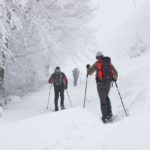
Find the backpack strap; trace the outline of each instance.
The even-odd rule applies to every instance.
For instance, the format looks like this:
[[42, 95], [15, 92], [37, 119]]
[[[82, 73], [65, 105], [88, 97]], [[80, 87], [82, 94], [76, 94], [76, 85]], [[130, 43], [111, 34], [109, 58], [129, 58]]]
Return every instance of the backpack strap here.
[[104, 79], [103, 78], [102, 63], [102, 60], [100, 59], [96, 62], [97, 72], [97, 78], [100, 80]]

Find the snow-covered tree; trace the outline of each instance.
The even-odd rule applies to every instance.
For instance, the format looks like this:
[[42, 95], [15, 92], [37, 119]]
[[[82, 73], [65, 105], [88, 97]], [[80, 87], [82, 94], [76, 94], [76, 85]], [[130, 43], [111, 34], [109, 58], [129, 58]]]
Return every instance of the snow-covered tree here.
[[0, 19], [0, 50], [5, 57], [1, 57], [5, 63], [5, 84], [5, 88], [8, 93], [12, 93], [21, 94], [25, 92], [31, 91], [36, 88], [38, 88], [43, 81], [47, 81], [49, 68], [51, 71], [56, 65], [61, 64], [67, 64], [66, 61], [72, 61], [72, 63], [76, 63], [78, 58], [82, 58], [86, 56], [89, 51], [94, 48], [95, 43], [94, 42], [92, 34], [92, 30], [90, 26], [90, 22], [93, 13], [97, 8], [99, 4], [97, 0], [93, 3], [93, 1], [89, 0], [83, 0], [79, 1], [73, 0], [10, 0], [2, 0], [0, 3], [1, 18]]

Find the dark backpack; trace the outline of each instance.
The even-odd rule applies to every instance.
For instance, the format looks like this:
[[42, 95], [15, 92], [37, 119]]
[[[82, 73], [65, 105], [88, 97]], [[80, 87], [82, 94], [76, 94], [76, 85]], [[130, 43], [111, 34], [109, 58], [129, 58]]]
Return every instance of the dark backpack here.
[[61, 72], [55, 72], [54, 75], [54, 85], [62, 85], [63, 83], [63, 76]]
[[97, 64], [97, 72], [98, 70], [97, 75], [97, 79], [101, 81], [112, 81], [112, 72], [111, 63], [111, 59], [108, 57], [101, 57], [97, 62], [96, 66]]

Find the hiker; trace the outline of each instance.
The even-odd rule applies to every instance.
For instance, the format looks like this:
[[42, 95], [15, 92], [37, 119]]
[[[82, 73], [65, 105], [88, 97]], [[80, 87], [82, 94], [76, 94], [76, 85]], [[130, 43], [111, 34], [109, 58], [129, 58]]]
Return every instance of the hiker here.
[[62, 72], [61, 73], [60, 67], [56, 67], [54, 71], [54, 72], [49, 79], [49, 84], [53, 84], [54, 86], [54, 92], [55, 96], [54, 101], [55, 107], [55, 111], [58, 111], [59, 110], [58, 106], [58, 102], [59, 96], [60, 94], [61, 100], [60, 102], [61, 110], [65, 109], [64, 104], [64, 90], [67, 89], [68, 83], [68, 81], [65, 74]]
[[73, 81], [74, 79], [73, 85], [76, 86], [77, 86], [77, 84], [79, 76], [79, 72], [78, 68], [76, 68], [72, 71], [73, 77]]
[[112, 117], [113, 116], [112, 112], [111, 103], [109, 97], [108, 97], [112, 81], [116, 81], [118, 77], [118, 75], [117, 71], [113, 65], [112, 65], [110, 57], [105, 57], [102, 52], [97, 52], [96, 56], [96, 60], [98, 60], [91, 66], [91, 68], [89, 64], [86, 65], [87, 71], [87, 75], [90, 75], [96, 72], [96, 77], [97, 89], [100, 100], [100, 105], [102, 114], [102, 118], [101, 118], [104, 123], [108, 122]]

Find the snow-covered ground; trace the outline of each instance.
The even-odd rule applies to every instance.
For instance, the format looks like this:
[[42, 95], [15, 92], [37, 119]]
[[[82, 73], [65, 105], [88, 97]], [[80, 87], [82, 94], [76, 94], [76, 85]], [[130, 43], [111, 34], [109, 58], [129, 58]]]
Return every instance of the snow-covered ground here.
[[0, 132], [1, 132], [0, 137], [1, 142], [0, 147], [4, 150], [14, 149], [17, 150], [51, 150], [51, 149], [56, 150], [60, 150], [58, 149], [64, 150], [68, 149], [73, 150], [79, 149], [94, 150], [108, 150], [113, 149], [118, 150], [122, 149], [123, 150], [127, 150], [125, 149], [131, 150], [135, 149], [138, 150], [145, 149], [149, 149], [150, 145], [149, 140], [150, 136], [149, 132], [150, 120], [149, 115], [150, 115], [149, 111], [146, 115], [142, 114], [138, 116], [131, 116], [119, 122], [113, 124], [109, 124], [105, 125], [99, 121], [99, 119], [90, 113], [86, 110], [82, 108], [72, 108], [74, 109], [69, 109], [55, 113], [51, 113], [43, 115], [39, 115], [38, 117], [30, 117], [32, 118], [5, 125], [1, 125]]
[[[64, 150], [68, 149], [73, 150], [77, 149], [98, 150], [121, 150], [139, 150], [143, 149], [145, 150], [150, 148], [149, 140], [150, 136], [150, 132], [149, 128], [150, 124], [150, 106], [149, 81], [146, 77], [150, 76], [150, 72], [148, 69], [145, 75], [144, 72], [149, 66], [148, 62], [150, 54], [147, 54], [129, 61], [127, 59], [123, 60], [117, 67], [119, 71], [120, 75], [118, 83], [120, 91], [122, 95], [125, 106], [129, 115], [126, 118], [119, 98], [114, 84], [112, 88], [110, 95], [114, 115], [119, 116], [119, 120], [113, 123], [105, 125], [100, 121], [101, 114], [99, 105], [99, 100], [96, 88], [94, 76], [89, 77], [88, 84], [87, 94], [86, 109], [82, 109], [84, 96], [85, 80], [84, 76], [80, 81], [78, 87], [73, 87], [71, 81], [68, 90], [72, 102], [73, 108], [70, 107], [70, 104], [66, 92], [65, 95], [65, 102], [66, 110], [57, 112], [53, 112], [54, 108], [53, 101], [53, 88], [51, 92], [49, 110], [46, 109], [49, 91], [49, 85], [46, 85], [38, 91], [21, 98], [17, 97], [11, 97], [11, 100], [5, 109], [3, 115], [0, 119], [0, 147], [4, 150], [14, 149], [17, 150], [23, 149], [34, 150], [41, 150], [60, 149]], [[128, 68], [127, 72], [124, 70]]]
[[[150, 134], [150, 86], [150, 82], [149, 78], [150, 74], [150, 65], [149, 24], [149, 11], [148, 6], [150, 6], [148, 0], [137, 0], [136, 8], [131, 0], [117, 0], [119, 1], [110, 0], [105, 3], [103, 1], [103, 6], [91, 15], [97, 15], [95, 22], [91, 22], [91, 26], [95, 26], [93, 32], [99, 42], [99, 45], [96, 50], [92, 50], [88, 54], [78, 53], [78, 55], [81, 55], [82, 61], [79, 61], [78, 57], [71, 58], [71, 54], [67, 55], [65, 61], [60, 68], [65, 72], [69, 78], [69, 86], [68, 90], [73, 107], [71, 108], [66, 92], [65, 94], [65, 102], [66, 110], [54, 112], [54, 93], [52, 88], [49, 106], [48, 110], [46, 109], [47, 105], [50, 86], [47, 83], [36, 92], [27, 94], [26, 96], [21, 97], [13, 95], [9, 97], [10, 100], [4, 109], [2, 116], [0, 119], [0, 149], [5, 150], [72, 150], [145, 150], [149, 150], [150, 148], [149, 138]], [[94, 75], [89, 77], [88, 81], [86, 105], [85, 109], [82, 108], [83, 104], [85, 85], [86, 80], [85, 75], [86, 70], [85, 67], [86, 63], [92, 63], [92, 59], [94, 62], [94, 51], [98, 50], [103, 51], [105, 55], [109, 54], [112, 58], [112, 62], [119, 72], [119, 78], [117, 82], [122, 96], [125, 107], [129, 116], [126, 117], [117, 92], [115, 85], [111, 88], [110, 97], [112, 105], [113, 114], [119, 118], [114, 123], [104, 124], [100, 121], [101, 116], [99, 98], [97, 93]], [[79, 80], [79, 83], [77, 87], [72, 87], [71, 70], [78, 65], [82, 74]], [[70, 44], [69, 47], [74, 49], [69, 50], [76, 53], [74, 45]], [[56, 60], [53, 65], [58, 63]], [[49, 69], [52, 71], [53, 67]], [[67, 42], [68, 47], [68, 39]]]

